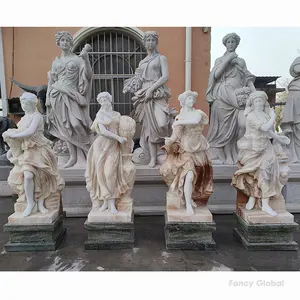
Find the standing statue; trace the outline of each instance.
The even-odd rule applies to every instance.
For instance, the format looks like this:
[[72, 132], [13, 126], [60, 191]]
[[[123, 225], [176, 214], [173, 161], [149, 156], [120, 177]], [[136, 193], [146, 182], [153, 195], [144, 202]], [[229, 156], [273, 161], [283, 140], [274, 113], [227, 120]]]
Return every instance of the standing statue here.
[[10, 128], [16, 128], [16, 125], [12, 118], [0, 116], [0, 155], [0, 159], [2, 158], [1, 156], [4, 155], [6, 155], [7, 151], [7, 145], [4, 141], [2, 135], [2, 134]]
[[171, 96], [169, 88], [165, 85], [169, 77], [167, 58], [159, 53], [157, 49], [158, 41], [158, 33], [151, 31], [145, 32], [143, 41], [148, 55], [139, 63], [139, 67], [136, 69], [135, 76], [125, 81], [123, 92], [125, 93], [129, 91], [134, 93], [132, 100], [134, 103], [134, 109], [132, 115], [136, 121], [142, 124], [140, 140], [140, 145], [142, 149], [136, 149], [133, 158], [134, 162], [142, 164], [148, 164], [149, 167], [154, 168], [157, 162], [158, 150], [164, 141], [164, 137], [170, 136], [172, 113], [168, 105], [168, 100]]
[[255, 78], [248, 70], [244, 59], [238, 57], [235, 51], [240, 42], [240, 37], [235, 33], [229, 33], [222, 39], [223, 43], [227, 50], [223, 56], [217, 59], [209, 77], [208, 87], [206, 93], [206, 97], [207, 101], [210, 105], [210, 124], [207, 138], [210, 145], [209, 154], [214, 163], [236, 164], [238, 152], [237, 145], [237, 140], [241, 138], [245, 133], [244, 112], [246, 101], [250, 93], [255, 90], [254, 84]]
[[[127, 116], [122, 116], [117, 112], [112, 110], [112, 96], [107, 92], [103, 92], [97, 95], [97, 101], [101, 106], [91, 127], [92, 131], [99, 134], [93, 143], [88, 153], [86, 173], [85, 172], [87, 190], [90, 192], [90, 196], [93, 204], [93, 210], [99, 209], [103, 212], [110, 208], [111, 215], [117, 214], [119, 210], [127, 210], [124, 206], [128, 205], [132, 207], [132, 200], [129, 193], [132, 190], [135, 179], [135, 167], [131, 160], [131, 154], [133, 147], [133, 137], [135, 133], [135, 129], [136, 125], [134, 120]], [[100, 208], [100, 201], [103, 202]]]
[[272, 216], [276, 216], [277, 213], [269, 204], [270, 199], [282, 198], [281, 195], [282, 188], [287, 181], [287, 176], [289, 171], [286, 162], [289, 158], [282, 156], [282, 147], [278, 147], [278, 143], [282, 145], [288, 145], [290, 142], [289, 138], [283, 135], [279, 135], [274, 132], [274, 127], [276, 115], [274, 111], [270, 107], [268, 101], [268, 97], [266, 93], [262, 91], [257, 91], [250, 94], [245, 111], [246, 123], [246, 133], [238, 142], [239, 155], [238, 153], [239, 170], [235, 172], [232, 181], [232, 185], [249, 197], [245, 209], [250, 210], [255, 207], [257, 201], [261, 202], [261, 210]]
[[178, 98], [182, 107], [180, 113], [175, 119], [173, 126], [173, 132], [170, 138], [165, 138], [165, 144], [164, 148], [168, 154], [167, 158], [160, 167], [160, 172], [169, 188], [167, 195], [167, 208], [180, 208], [185, 205], [187, 215], [195, 214], [193, 208], [198, 206], [195, 202], [206, 206], [209, 198], [213, 191], [213, 171], [210, 159], [208, 159], [207, 152], [209, 145], [202, 133], [204, 127], [208, 122], [208, 117], [204, 112], [193, 107], [199, 93], [187, 91], [182, 94]]
[[66, 168], [74, 166], [75, 164], [84, 165], [86, 161], [86, 157], [91, 143], [92, 138], [90, 130], [90, 126], [92, 122], [89, 115], [89, 105], [91, 94], [93, 72], [88, 57], [88, 53], [91, 49], [91, 45], [86, 45], [79, 56], [75, 55], [71, 50], [73, 43], [73, 37], [71, 33], [64, 31], [56, 33], [56, 42], [62, 51], [61, 57], [57, 57], [53, 62], [51, 71], [48, 74], [48, 86], [46, 100], [48, 129], [50, 134], [66, 142], [70, 154], [70, 158], [64, 166]]
[[300, 57], [297, 57], [294, 61], [290, 67], [290, 73], [293, 79], [288, 86], [288, 98], [285, 106], [284, 111], [283, 117], [281, 123], [281, 129], [285, 131], [285, 132], [289, 132], [289, 136], [291, 140], [291, 144], [287, 147], [289, 148], [291, 157], [290, 158], [291, 162], [300, 162]]
[[20, 98], [21, 106], [25, 114], [17, 124], [18, 129], [10, 129], [3, 133], [3, 138], [11, 148], [7, 153], [7, 157], [14, 165], [8, 178], [8, 184], [17, 192], [19, 197], [15, 207], [15, 212], [22, 212], [24, 217], [28, 216], [32, 213], [37, 201], [37, 208], [40, 213], [47, 214], [48, 210], [61, 209], [61, 192], [64, 187], [64, 181], [60, 176], [55, 156], [51, 148], [51, 142], [43, 136], [44, 124], [43, 117], [37, 110], [37, 96], [31, 93], [24, 93]]

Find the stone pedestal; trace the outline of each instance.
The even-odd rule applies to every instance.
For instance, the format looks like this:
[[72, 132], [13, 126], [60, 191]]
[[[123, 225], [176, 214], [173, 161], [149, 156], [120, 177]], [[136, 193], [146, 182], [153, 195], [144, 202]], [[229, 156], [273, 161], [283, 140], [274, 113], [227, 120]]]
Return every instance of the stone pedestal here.
[[9, 216], [7, 225], [6, 223], [3, 228], [4, 232], [9, 232], [9, 242], [5, 246], [5, 250], [8, 252], [33, 251], [55, 251], [66, 235], [66, 229], [63, 228], [63, 217], [57, 209], [46, 214], [36, 213], [24, 218], [21, 213], [15, 213]]
[[196, 207], [194, 215], [190, 216], [186, 215], [185, 209], [167, 209], [165, 216], [165, 241], [167, 250], [176, 249], [207, 250], [216, 250], [216, 244], [212, 236], [212, 232], [216, 230], [216, 225], [212, 218], [212, 214], [210, 212], [207, 207]]
[[85, 249], [91, 250], [110, 249], [126, 249], [134, 247], [134, 217], [133, 212], [120, 212], [115, 215], [111, 215], [108, 210], [101, 212], [92, 210], [88, 216], [88, 218], [83, 227], [87, 230], [88, 235], [88, 239], [85, 243]]
[[237, 228], [234, 228], [234, 235], [243, 245], [245, 249], [250, 251], [271, 250], [298, 250], [298, 245], [293, 238], [293, 233], [299, 229], [299, 225], [295, 223], [293, 215], [286, 211], [280, 211], [277, 216], [271, 216], [259, 210], [253, 210], [249, 211], [245, 209], [241, 209], [241, 215], [234, 213], [237, 220]]

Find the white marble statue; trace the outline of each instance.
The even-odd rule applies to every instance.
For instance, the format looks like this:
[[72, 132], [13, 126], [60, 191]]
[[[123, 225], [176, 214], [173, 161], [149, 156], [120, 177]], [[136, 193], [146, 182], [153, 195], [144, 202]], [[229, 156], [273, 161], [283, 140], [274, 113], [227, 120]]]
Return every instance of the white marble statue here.
[[237, 140], [241, 138], [245, 133], [244, 112], [246, 101], [250, 93], [255, 90], [254, 84], [255, 78], [248, 70], [244, 59], [240, 58], [235, 52], [240, 42], [240, 37], [235, 33], [229, 33], [223, 39], [223, 43], [226, 48], [225, 54], [217, 59], [209, 77], [208, 87], [206, 93], [206, 97], [207, 101], [210, 105], [210, 124], [207, 138], [210, 145], [209, 154], [214, 164], [222, 163], [225, 164], [236, 164], [238, 151], [237, 146]]
[[206, 138], [202, 135], [202, 131], [205, 125], [208, 124], [208, 116], [202, 111], [193, 107], [198, 96], [197, 92], [187, 91], [182, 94], [178, 98], [182, 107], [179, 114], [175, 119], [173, 126], [173, 132], [170, 138], [165, 138], [165, 146], [163, 147], [168, 153], [167, 158], [160, 167], [160, 172], [169, 188], [167, 196], [167, 208], [177, 208], [186, 207], [186, 214], [191, 215], [194, 213], [193, 207], [197, 207], [196, 201], [201, 205], [206, 205], [210, 196], [213, 192], [213, 172], [211, 162], [208, 158], [207, 153], [209, 146]]
[[270, 199], [280, 198], [283, 186], [287, 182], [287, 178], [289, 171], [288, 166], [286, 162], [288, 158], [282, 153], [283, 149], [279, 144], [286, 145], [290, 143], [289, 138], [283, 135], [275, 134], [274, 127], [276, 115], [273, 109], [269, 108], [268, 97], [266, 93], [262, 91], [256, 91], [251, 93], [248, 99], [245, 111], [246, 123], [246, 133], [238, 142], [239, 153], [238, 154], [239, 170], [235, 172], [232, 182], [232, 185], [249, 197], [245, 209], [252, 210], [255, 206], [257, 201], [261, 201], [261, 210], [272, 216], [276, 216], [277, 213], [269, 204]]
[[288, 87], [288, 98], [286, 104], [284, 108], [284, 112], [283, 117], [281, 123], [281, 129], [285, 131], [285, 132], [289, 132], [289, 138], [292, 140], [288, 148], [291, 162], [295, 162], [300, 163], [300, 57], [299, 55], [290, 66], [290, 73], [293, 78]]
[[[97, 95], [97, 100], [101, 106], [92, 125], [91, 129], [98, 134], [88, 153], [86, 173], [85, 172], [87, 190], [89, 191], [94, 210], [99, 208], [102, 213], [109, 208], [112, 215], [117, 214], [119, 210], [127, 209], [123, 206], [133, 204], [130, 195], [135, 179], [135, 166], [131, 160], [131, 155], [133, 148], [133, 137], [135, 133], [136, 124], [134, 120], [127, 116], [122, 116], [112, 108], [112, 96], [107, 92], [103, 92]], [[103, 205], [99, 205], [103, 200]]]
[[165, 85], [169, 77], [167, 58], [158, 52], [157, 48], [158, 44], [158, 33], [151, 31], [147, 31], [144, 35], [144, 44], [147, 51], [147, 56], [139, 63], [139, 67], [136, 69], [135, 76], [125, 81], [123, 92], [125, 93], [129, 91], [133, 93], [132, 101], [134, 101], [134, 110], [132, 115], [136, 121], [142, 124], [140, 143], [141, 148], [136, 149], [133, 158], [134, 162], [142, 164], [148, 164], [149, 167], [156, 167], [158, 156], [158, 150], [163, 144], [164, 138], [170, 135], [171, 124], [172, 120], [173, 112], [168, 105], [168, 100], [171, 96], [169, 88]]
[[17, 193], [19, 197], [15, 206], [15, 212], [22, 212], [24, 217], [30, 216], [37, 203], [37, 210], [43, 214], [47, 214], [49, 210], [60, 209], [61, 199], [61, 192], [64, 187], [64, 181], [61, 177], [58, 169], [56, 159], [51, 148], [51, 142], [43, 135], [44, 127], [43, 116], [37, 111], [37, 97], [31, 93], [23, 93], [20, 98], [21, 106], [25, 113], [17, 125], [18, 129], [10, 129], [3, 133], [3, 138], [11, 148], [6, 155], [14, 166], [9, 175], [8, 179], [8, 183]]
[[86, 45], [79, 56], [70, 51], [73, 45], [73, 37], [71, 33], [64, 31], [56, 33], [56, 42], [62, 51], [61, 57], [57, 57], [53, 62], [51, 71], [48, 72], [48, 86], [46, 100], [47, 116], [48, 130], [50, 134], [66, 142], [68, 147], [70, 157], [68, 161], [63, 167], [67, 168], [75, 165], [80, 166], [85, 165], [87, 155], [92, 139], [90, 128], [92, 121], [89, 115], [89, 106], [91, 94], [93, 72], [88, 57], [88, 53], [91, 49], [90, 45]]

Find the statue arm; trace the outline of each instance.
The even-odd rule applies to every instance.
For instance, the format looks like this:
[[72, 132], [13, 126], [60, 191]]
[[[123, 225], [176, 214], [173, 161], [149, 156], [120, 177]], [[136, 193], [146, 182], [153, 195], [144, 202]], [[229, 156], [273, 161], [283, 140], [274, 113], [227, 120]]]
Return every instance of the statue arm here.
[[13, 138], [24, 138], [29, 137], [34, 134], [37, 130], [41, 120], [42, 116], [39, 114], [35, 114], [33, 117], [33, 118], [30, 125], [25, 131], [18, 133], [13, 136]]
[[165, 56], [161, 56], [160, 58], [161, 70], [162, 75], [150, 88], [150, 89], [152, 92], [159, 88], [159, 87], [163, 85], [167, 82], [169, 78], [169, 74], [168, 67], [167, 58]]
[[247, 68], [247, 66], [245, 60], [242, 59], [244, 67], [243, 65], [243, 67], [245, 75], [245, 80], [246, 86], [250, 88], [252, 90], [250, 91], [255, 91], [256, 89], [254, 85], [254, 84], [256, 77], [252, 74], [251, 74]]
[[198, 112], [194, 114], [193, 118], [189, 117], [190, 118], [184, 118], [176, 117], [173, 125], [194, 125], [199, 124], [202, 118], [202, 117], [201, 113]]
[[276, 119], [276, 115], [274, 111], [272, 109], [271, 111], [271, 117], [269, 121], [259, 126], [259, 128], [261, 131], [268, 132], [271, 130], [274, 125], [275, 119]]
[[227, 58], [225, 58], [223, 62], [218, 58], [215, 63], [214, 70], [213, 69], [214, 75], [214, 79], [217, 80], [222, 76], [225, 71], [226, 68], [229, 62], [229, 59]]
[[113, 139], [114, 139], [120, 142], [121, 137], [106, 129], [106, 128], [103, 124], [99, 123], [98, 122], [99, 131], [100, 129], [100, 134], [108, 138]]
[[84, 68], [86, 75], [87, 79], [90, 81], [92, 79], [93, 73], [91, 65], [89, 60], [88, 55], [87, 56], [83, 56], [82, 58], [84, 63]]

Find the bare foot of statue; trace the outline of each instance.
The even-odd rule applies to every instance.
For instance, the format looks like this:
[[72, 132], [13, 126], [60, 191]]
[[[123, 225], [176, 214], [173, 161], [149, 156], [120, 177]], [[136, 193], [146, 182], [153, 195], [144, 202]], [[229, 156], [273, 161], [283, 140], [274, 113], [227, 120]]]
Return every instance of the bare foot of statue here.
[[27, 206], [25, 210], [22, 215], [25, 217], [29, 216], [31, 214], [33, 209], [35, 205], [35, 202], [31, 203], [30, 201], [29, 203], [28, 201]]
[[76, 162], [76, 159], [74, 158], [70, 158], [67, 163], [62, 167], [64, 168], [68, 168], [74, 166]]
[[194, 201], [195, 200], [191, 200], [191, 204], [193, 208], [194, 206], [196, 209], [197, 205]]
[[276, 216], [278, 215], [277, 212], [272, 209], [269, 205], [263, 205], [262, 207], [262, 211], [263, 211], [272, 216]]
[[44, 199], [40, 199], [39, 201], [38, 199], [38, 210], [43, 214], [45, 214], [49, 212], [49, 210], [44, 207]]
[[102, 212], [106, 210], [107, 208], [108, 210], [108, 205], [107, 201], [104, 201], [103, 205], [100, 207], [100, 211]]
[[153, 168], [156, 166], [156, 159], [152, 160], [151, 158], [150, 164], [149, 162], [148, 167]]
[[99, 200], [95, 200], [94, 202], [93, 200], [92, 207], [93, 208], [98, 209], [100, 206], [100, 204]]
[[255, 204], [255, 197], [249, 197], [249, 199], [246, 205], [246, 209], [248, 210], [252, 210], [254, 208]]
[[115, 206], [111, 205], [111, 213], [114, 215], [118, 214], [118, 212]]
[[186, 214], [189, 215], [193, 215], [194, 213], [194, 211], [192, 205], [188, 204], [186, 206]]

